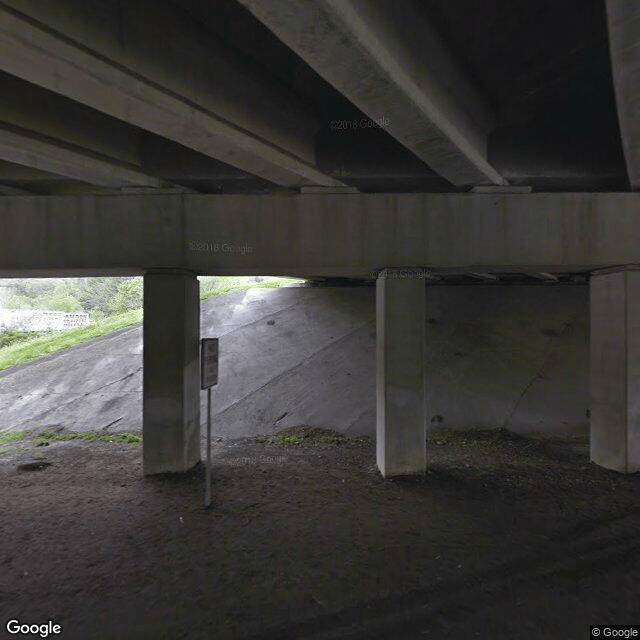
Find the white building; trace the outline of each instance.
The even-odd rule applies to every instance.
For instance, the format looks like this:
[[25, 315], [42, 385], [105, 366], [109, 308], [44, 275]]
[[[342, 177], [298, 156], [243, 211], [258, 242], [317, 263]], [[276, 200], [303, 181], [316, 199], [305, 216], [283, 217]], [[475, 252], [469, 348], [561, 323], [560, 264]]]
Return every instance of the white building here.
[[0, 309], [0, 328], [15, 329], [27, 331], [35, 331], [52, 329], [55, 330], [65, 330], [88, 325], [90, 322], [88, 314], [83, 312], [71, 313], [56, 311], [29, 309]]

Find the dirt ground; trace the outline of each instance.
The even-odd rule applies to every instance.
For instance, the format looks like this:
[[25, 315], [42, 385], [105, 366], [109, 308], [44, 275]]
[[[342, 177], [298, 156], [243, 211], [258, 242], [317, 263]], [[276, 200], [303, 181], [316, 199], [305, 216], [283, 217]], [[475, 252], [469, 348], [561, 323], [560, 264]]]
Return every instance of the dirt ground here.
[[141, 477], [141, 447], [115, 443], [71, 441], [0, 456], [1, 509], [0, 514], [0, 637], [17, 638], [4, 630], [7, 619], [38, 625], [50, 620], [62, 626], [62, 633], [51, 638], [88, 639], [340, 639], [587, 639], [590, 624], [640, 624], [640, 477], [619, 475], [589, 464], [586, 440], [525, 438], [496, 431], [430, 434], [426, 476], [383, 481], [375, 467], [375, 447], [371, 441], [284, 446], [259, 438], [215, 442], [212, 509], [203, 509], [203, 466], [182, 477]]

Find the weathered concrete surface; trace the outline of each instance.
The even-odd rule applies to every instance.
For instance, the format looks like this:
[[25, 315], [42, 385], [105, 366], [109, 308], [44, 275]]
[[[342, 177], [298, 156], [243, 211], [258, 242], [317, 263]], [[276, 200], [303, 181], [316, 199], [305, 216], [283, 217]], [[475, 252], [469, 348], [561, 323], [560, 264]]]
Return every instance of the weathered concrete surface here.
[[625, 473], [640, 471], [640, 271], [631, 270], [594, 275], [591, 281], [591, 436], [590, 444], [591, 459], [601, 466]]
[[332, 427], [344, 431], [357, 429], [365, 418], [372, 418], [375, 393], [372, 365], [374, 359], [372, 338], [374, 333], [371, 288], [312, 289], [292, 287], [271, 292], [259, 290], [248, 292], [233, 308], [233, 315], [227, 320], [229, 309], [213, 303], [203, 317], [202, 337], [220, 335], [220, 380], [213, 392], [214, 422], [216, 433], [246, 435], [269, 432], [275, 428], [303, 424]]
[[185, 472], [200, 460], [200, 356], [199, 338], [200, 304], [198, 281], [194, 273], [168, 270], [145, 273], [144, 279], [143, 362], [143, 466], [145, 475], [169, 472]]
[[430, 421], [432, 425], [475, 427], [501, 426], [517, 432], [546, 431], [557, 433], [586, 433], [588, 425], [587, 411], [589, 407], [588, 290], [586, 286], [490, 286], [430, 287], [427, 296], [427, 405], [431, 410]]
[[371, 277], [372, 271], [388, 267], [422, 266], [434, 269], [569, 272], [640, 263], [640, 194], [409, 194], [262, 196], [146, 195], [69, 197], [1, 197], [0, 276], [104, 274], [138, 274], [148, 267], [184, 268], [202, 274], [336, 276]]
[[404, 0], [401, 12], [393, 1], [311, 0], [239, 0], [281, 40], [363, 112], [375, 120], [384, 119], [384, 129], [441, 175], [456, 185], [470, 185], [488, 183], [505, 184], [504, 180], [487, 159], [487, 133], [493, 126], [487, 99], [477, 89], [428, 19], [420, 3]]
[[640, 190], [640, 19], [640, 5], [632, 0], [606, 0], [609, 41], [618, 118], [629, 180], [633, 190]]
[[0, 69], [113, 117], [161, 136], [276, 183], [291, 186], [304, 184], [341, 185], [315, 167], [315, 134], [319, 123], [306, 113], [296, 96], [268, 80], [260, 69], [253, 67], [179, 11], [151, 1], [106, 3], [95, 0], [65, 0], [52, 4], [29, 0], [10, 1], [0, 6]]
[[23, 428], [35, 429], [62, 428], [97, 431], [142, 430], [142, 324], [87, 343], [80, 344], [64, 351], [0, 372], [0, 431]]
[[[429, 426], [468, 427], [504, 427], [521, 432], [537, 430], [559, 433], [587, 432], [589, 403], [588, 288], [584, 286], [491, 286], [429, 287], [426, 322], [426, 383]], [[230, 293], [201, 303], [201, 336], [220, 337], [220, 384], [213, 390], [215, 434], [227, 437], [270, 433], [280, 427], [304, 424], [329, 427], [354, 435], [375, 435], [375, 304], [373, 287], [341, 288], [290, 288]], [[63, 427], [80, 430], [140, 430], [142, 426], [142, 327], [137, 326], [0, 373], [0, 429]], [[201, 395], [201, 422], [206, 421], [206, 393]]]
[[426, 471], [425, 344], [425, 299], [426, 287], [423, 279], [395, 278], [393, 271], [385, 270], [376, 281], [376, 424], [377, 466], [384, 477], [398, 475], [421, 474]]
[[133, 168], [121, 165], [113, 161], [97, 158], [59, 142], [55, 142], [32, 133], [26, 134], [5, 125], [0, 127], [0, 158], [6, 161], [48, 172], [96, 185], [108, 187], [126, 187], [130, 186], [161, 187], [162, 181]]

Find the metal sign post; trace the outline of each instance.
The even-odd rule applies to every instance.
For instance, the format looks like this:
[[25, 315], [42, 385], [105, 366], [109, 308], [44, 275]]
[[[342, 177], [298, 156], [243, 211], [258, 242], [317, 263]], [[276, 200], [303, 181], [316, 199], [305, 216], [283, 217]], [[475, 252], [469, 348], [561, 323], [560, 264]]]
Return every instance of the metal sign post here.
[[217, 384], [218, 380], [218, 368], [219, 342], [218, 338], [203, 338], [201, 341], [201, 389], [207, 389], [207, 443], [205, 493], [205, 507], [209, 507], [211, 503], [211, 387]]

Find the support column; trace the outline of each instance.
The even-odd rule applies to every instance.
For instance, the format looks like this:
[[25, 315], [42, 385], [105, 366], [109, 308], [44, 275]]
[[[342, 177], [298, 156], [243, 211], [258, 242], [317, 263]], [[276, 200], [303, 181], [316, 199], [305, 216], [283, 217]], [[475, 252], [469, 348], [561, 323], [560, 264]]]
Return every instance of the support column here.
[[200, 461], [200, 401], [199, 356], [200, 311], [199, 284], [195, 274], [187, 271], [165, 269], [149, 271], [144, 275], [143, 370], [143, 469], [145, 475], [167, 472], [185, 472]]
[[632, 473], [640, 470], [640, 270], [631, 268], [614, 271], [602, 272], [592, 275], [590, 282], [590, 366], [591, 370], [590, 449], [591, 460], [601, 466], [624, 473]]
[[426, 431], [424, 351], [425, 335], [425, 279], [421, 269], [396, 270], [384, 269], [376, 281], [376, 307], [377, 329], [376, 341], [377, 445], [377, 465], [384, 477], [426, 473]]

